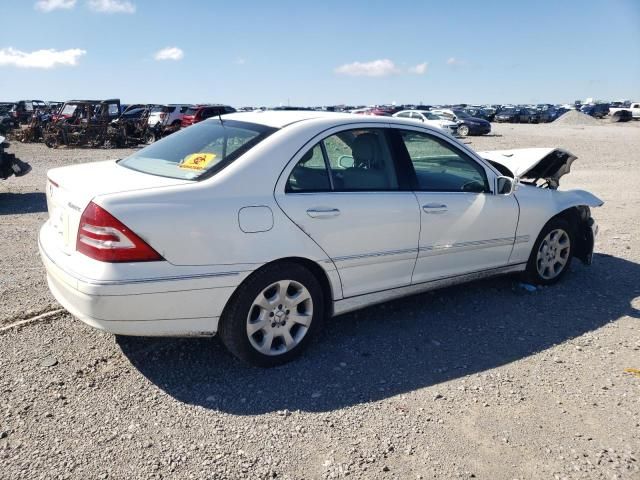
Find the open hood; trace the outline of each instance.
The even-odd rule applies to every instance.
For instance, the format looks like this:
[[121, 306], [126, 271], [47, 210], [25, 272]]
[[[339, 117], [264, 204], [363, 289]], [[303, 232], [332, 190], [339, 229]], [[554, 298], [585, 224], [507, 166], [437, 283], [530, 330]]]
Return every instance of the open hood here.
[[557, 189], [559, 185], [559, 179], [570, 171], [571, 164], [577, 157], [565, 150], [558, 148], [529, 148], [525, 149], [501, 150], [478, 152], [480, 156], [492, 163], [501, 173], [506, 174], [505, 167], [512, 176], [536, 182], [540, 180], [545, 180], [549, 188]]

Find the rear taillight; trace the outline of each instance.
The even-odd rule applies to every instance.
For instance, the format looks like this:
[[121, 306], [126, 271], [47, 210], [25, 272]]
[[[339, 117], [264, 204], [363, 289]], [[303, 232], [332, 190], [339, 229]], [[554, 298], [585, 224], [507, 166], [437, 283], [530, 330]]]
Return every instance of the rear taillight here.
[[161, 256], [143, 240], [117, 219], [101, 207], [91, 202], [86, 208], [81, 216], [76, 245], [76, 250], [96, 260], [107, 262], [139, 262], [164, 260]]
[[167, 117], [167, 113], [160, 113], [160, 117], [161, 119], [165, 119]]

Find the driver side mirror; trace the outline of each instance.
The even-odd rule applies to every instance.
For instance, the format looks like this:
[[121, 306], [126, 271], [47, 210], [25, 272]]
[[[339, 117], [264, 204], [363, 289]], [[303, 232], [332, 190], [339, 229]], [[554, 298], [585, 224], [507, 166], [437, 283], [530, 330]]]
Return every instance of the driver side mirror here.
[[502, 195], [510, 195], [515, 191], [517, 182], [515, 178], [504, 176], [499, 176], [496, 180], [496, 193]]

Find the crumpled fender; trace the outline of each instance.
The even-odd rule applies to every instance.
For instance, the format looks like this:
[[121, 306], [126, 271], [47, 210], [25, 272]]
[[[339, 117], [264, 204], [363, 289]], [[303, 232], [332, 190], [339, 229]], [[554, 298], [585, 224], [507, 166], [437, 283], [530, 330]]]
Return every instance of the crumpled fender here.
[[510, 263], [526, 262], [533, 245], [544, 225], [553, 217], [563, 211], [573, 207], [586, 206], [593, 208], [603, 205], [603, 201], [591, 193], [583, 190], [575, 190], [561, 191], [536, 187], [519, 183], [514, 195], [518, 202], [520, 212], [516, 235], [516, 242], [510, 259]]

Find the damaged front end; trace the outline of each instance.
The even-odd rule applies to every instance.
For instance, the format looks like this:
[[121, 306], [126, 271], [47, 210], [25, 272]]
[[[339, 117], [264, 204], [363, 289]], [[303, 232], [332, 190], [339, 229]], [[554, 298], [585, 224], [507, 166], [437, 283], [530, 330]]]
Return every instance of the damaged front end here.
[[561, 176], [570, 172], [571, 165], [577, 157], [569, 152], [559, 148], [528, 148], [526, 149], [501, 150], [478, 152], [480, 156], [489, 161], [500, 173], [514, 178], [518, 178], [520, 182], [551, 189], [558, 189]]
[[20, 177], [25, 175], [31, 171], [31, 166], [28, 164], [16, 158], [14, 154], [6, 153], [5, 150], [9, 146], [5, 141], [5, 137], [0, 136], [0, 179], [6, 179], [13, 175]]

